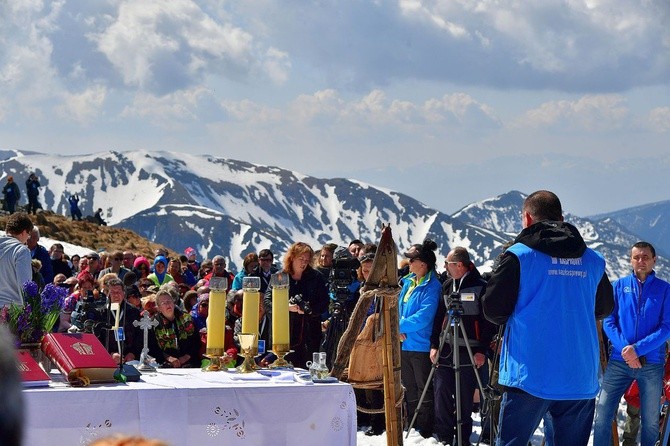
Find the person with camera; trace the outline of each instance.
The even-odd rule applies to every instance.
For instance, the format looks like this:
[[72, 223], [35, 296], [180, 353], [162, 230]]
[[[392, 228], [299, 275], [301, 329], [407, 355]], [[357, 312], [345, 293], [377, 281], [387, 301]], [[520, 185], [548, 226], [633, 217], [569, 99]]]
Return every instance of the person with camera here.
[[330, 368], [336, 359], [337, 349], [341, 337], [348, 325], [350, 317], [360, 296], [359, 291], [361, 284], [358, 279], [357, 271], [360, 266], [359, 260], [353, 257], [346, 248], [340, 246], [330, 258], [329, 275], [327, 281], [330, 299], [328, 309], [322, 327], [325, 331], [322, 348], [327, 354], [327, 366]]
[[[312, 354], [319, 351], [321, 340], [321, 323], [320, 316], [327, 308], [329, 300], [328, 291], [323, 276], [312, 267], [311, 263], [314, 253], [311, 247], [303, 242], [297, 242], [290, 247], [284, 258], [283, 267], [283, 272], [289, 275], [289, 320], [291, 349], [295, 351], [287, 355], [286, 359], [291, 362], [297, 367], [306, 368], [306, 362], [312, 359]], [[264, 300], [265, 309], [271, 320], [272, 302], [272, 286], [268, 286]]]
[[99, 299], [99, 291], [96, 289], [97, 283], [93, 276], [88, 270], [84, 270], [77, 275], [77, 287], [74, 292], [65, 299], [64, 307], [61, 314], [59, 331], [86, 331], [85, 326], [91, 327], [93, 323], [102, 321], [102, 316], [99, 314], [104, 307], [105, 303], [103, 299]]
[[[428, 239], [421, 244], [414, 244], [405, 254], [409, 261], [409, 274], [401, 279], [402, 288], [399, 297], [399, 327], [401, 346], [401, 380], [406, 389], [407, 417], [411, 421], [417, 411], [416, 429], [425, 438], [430, 438], [433, 433], [434, 410], [432, 386], [428, 379], [431, 368], [430, 355], [430, 340], [434, 319], [441, 293], [441, 286], [435, 269], [437, 244], [433, 241]], [[421, 407], [417, 406], [425, 386], [429, 386]]]
[[[476, 374], [479, 369], [486, 368], [488, 347], [496, 331], [496, 326], [486, 320], [481, 309], [480, 297], [485, 290], [486, 284], [464, 247], [455, 247], [447, 254], [445, 265], [449, 276], [442, 286], [442, 297], [439, 301], [431, 336], [430, 358], [435, 367], [433, 380], [435, 404], [435, 435], [439, 441], [449, 444], [469, 445], [472, 428], [473, 395], [478, 386]], [[454, 364], [454, 330], [461, 328], [454, 324], [447, 324], [454, 321], [454, 316], [465, 330], [473, 356], [474, 365], [471, 361], [462, 333], [458, 331], [459, 364]], [[462, 415], [461, 438], [457, 438], [458, 443], [452, 442], [457, 433], [456, 404], [457, 391], [460, 401], [460, 411]], [[459, 366], [460, 378], [460, 388], [456, 388], [456, 366]], [[438, 351], [440, 338], [446, 335], [442, 350]]]
[[512, 246], [506, 250], [488, 282], [481, 303], [487, 319], [496, 324], [505, 324], [499, 367], [499, 384], [506, 388], [502, 398], [499, 429], [495, 445], [526, 445], [545, 414], [550, 415], [553, 433], [547, 444], [566, 445], [587, 445], [591, 431], [596, 396], [598, 392], [599, 346], [596, 320], [609, 315], [614, 307], [612, 288], [605, 271], [605, 259], [587, 246], [576, 227], [564, 221], [560, 199], [551, 191], [541, 190], [529, 195], [524, 202], [522, 212], [523, 229]]
[[612, 345], [610, 358], [604, 375], [594, 423], [594, 446], [611, 444], [611, 424], [626, 389], [636, 380], [639, 388], [639, 401], [641, 424], [641, 446], [653, 446], [658, 438], [659, 424], [660, 397], [663, 389], [663, 378], [666, 353], [666, 342], [670, 335], [670, 284], [656, 276], [654, 268], [656, 261], [656, 251], [650, 243], [641, 241], [634, 244], [631, 251], [632, 274], [615, 281], [613, 285], [615, 300], [614, 312], [603, 320], [603, 328]]

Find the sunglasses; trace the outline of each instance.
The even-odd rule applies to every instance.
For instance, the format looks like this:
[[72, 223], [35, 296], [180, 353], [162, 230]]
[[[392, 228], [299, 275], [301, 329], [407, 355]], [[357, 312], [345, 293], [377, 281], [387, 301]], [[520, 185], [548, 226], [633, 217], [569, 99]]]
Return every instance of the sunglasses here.
[[206, 308], [210, 305], [208, 303], [204, 302], [202, 303], [200, 303], [200, 307]]

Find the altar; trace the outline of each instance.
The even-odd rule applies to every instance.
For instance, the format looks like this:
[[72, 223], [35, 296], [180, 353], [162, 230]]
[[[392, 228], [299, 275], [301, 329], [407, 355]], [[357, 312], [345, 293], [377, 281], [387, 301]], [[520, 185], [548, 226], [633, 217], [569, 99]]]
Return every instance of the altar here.
[[201, 445], [324, 445], [343, 446], [356, 444], [356, 406], [352, 387], [344, 382], [317, 384], [296, 379], [294, 372], [281, 372], [268, 377], [257, 373], [241, 374], [226, 372], [203, 372], [198, 369], [160, 369], [155, 373], [142, 375], [142, 381], [124, 384], [104, 384], [83, 388], [70, 387], [58, 380], [59, 374], [52, 374], [54, 380], [49, 387], [26, 389], [24, 393], [26, 411], [24, 435], [24, 444], [34, 446], [85, 445], [98, 438], [118, 433], [160, 439], [172, 446]]

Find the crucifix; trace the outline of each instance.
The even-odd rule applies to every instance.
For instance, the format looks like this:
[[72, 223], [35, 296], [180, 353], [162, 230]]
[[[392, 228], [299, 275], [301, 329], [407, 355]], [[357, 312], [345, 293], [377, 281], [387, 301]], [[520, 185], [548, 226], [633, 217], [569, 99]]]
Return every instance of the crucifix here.
[[149, 350], [148, 345], [148, 334], [149, 330], [158, 325], [158, 321], [157, 321], [149, 316], [148, 312], [144, 311], [143, 314], [142, 319], [133, 321], [133, 325], [140, 328], [143, 332], [143, 346], [140, 357], [140, 366], [137, 370], [144, 371], [155, 371], [155, 368], [150, 365], [149, 364], [148, 354]]

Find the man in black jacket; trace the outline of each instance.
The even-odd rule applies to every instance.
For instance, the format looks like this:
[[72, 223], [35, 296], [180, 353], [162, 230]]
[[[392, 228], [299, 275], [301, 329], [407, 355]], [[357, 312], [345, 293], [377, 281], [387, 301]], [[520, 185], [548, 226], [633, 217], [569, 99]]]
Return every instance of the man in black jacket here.
[[[480, 298], [485, 290], [486, 283], [472, 262], [466, 248], [456, 247], [449, 252], [445, 262], [450, 278], [444, 282], [442, 290], [443, 298], [439, 303], [432, 331], [430, 356], [433, 363], [437, 360], [440, 337], [444, 329], [448, 330], [446, 341], [439, 355], [439, 359], [434, 374], [435, 424], [434, 430], [438, 440], [451, 444], [459, 444], [452, 441], [457, 433], [456, 402], [455, 396], [459, 391], [462, 420], [461, 437], [456, 439], [462, 445], [470, 445], [469, 439], [472, 432], [472, 423], [473, 395], [478, 386], [476, 374], [478, 369], [486, 365], [486, 352], [496, 331], [496, 326], [486, 320], [481, 309]], [[460, 388], [456, 388], [453, 348], [454, 336], [454, 326], [447, 327], [448, 317], [447, 301], [452, 301], [457, 296], [461, 299], [463, 307], [460, 323], [466, 332], [473, 355], [474, 362], [473, 366], [460, 328], [458, 335], [460, 373]]]

